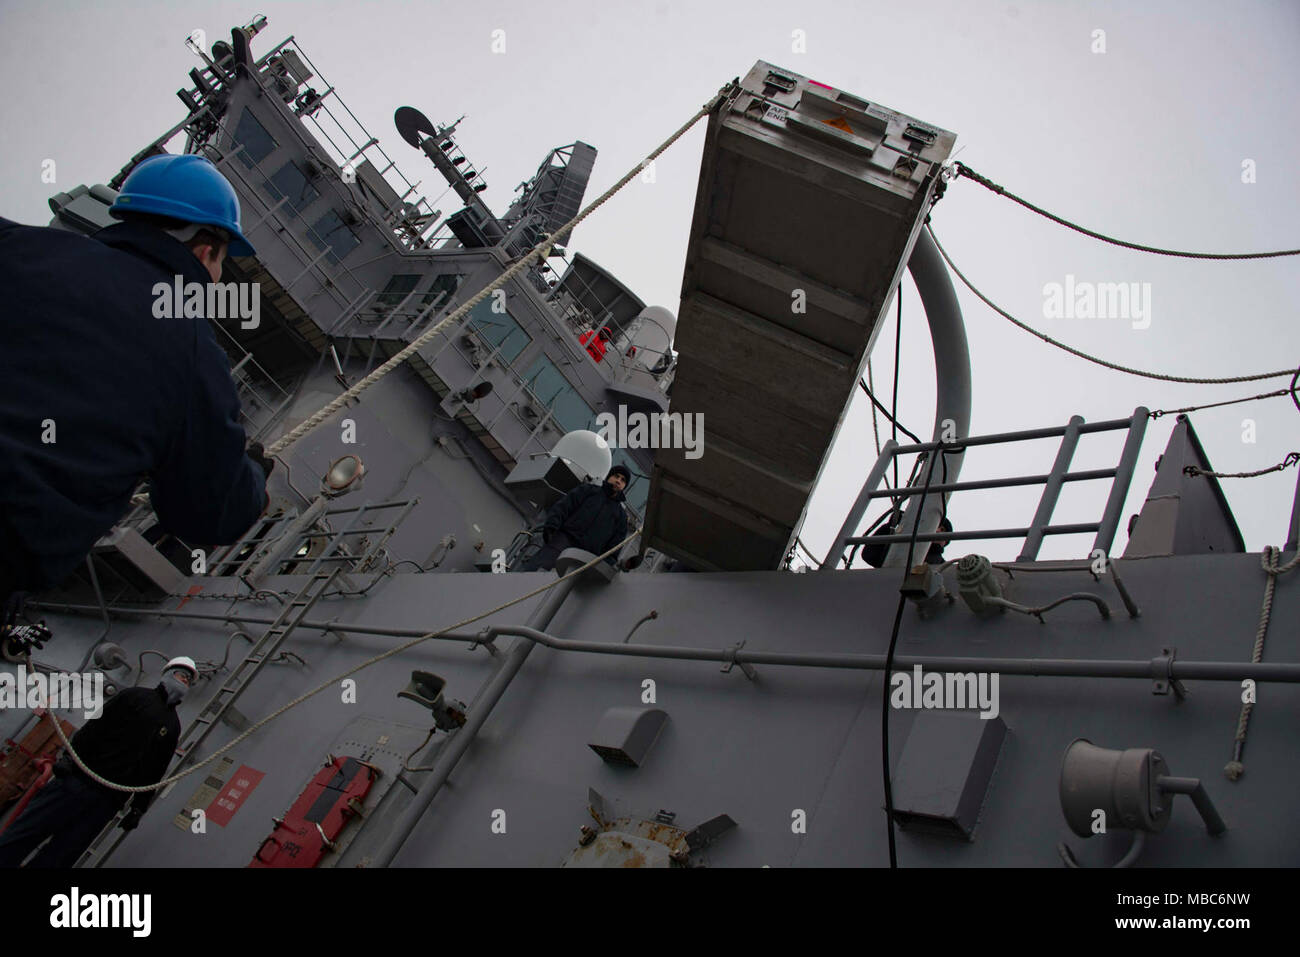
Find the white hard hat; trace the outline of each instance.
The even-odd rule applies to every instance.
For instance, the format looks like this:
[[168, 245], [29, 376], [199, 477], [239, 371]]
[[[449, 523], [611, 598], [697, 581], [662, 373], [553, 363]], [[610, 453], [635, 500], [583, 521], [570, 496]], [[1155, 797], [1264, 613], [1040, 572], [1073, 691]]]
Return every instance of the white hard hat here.
[[162, 670], [165, 673], [176, 668], [182, 668], [186, 669], [191, 673], [192, 679], [197, 679], [199, 675], [197, 667], [193, 659], [187, 656], [178, 656], [168, 661]]

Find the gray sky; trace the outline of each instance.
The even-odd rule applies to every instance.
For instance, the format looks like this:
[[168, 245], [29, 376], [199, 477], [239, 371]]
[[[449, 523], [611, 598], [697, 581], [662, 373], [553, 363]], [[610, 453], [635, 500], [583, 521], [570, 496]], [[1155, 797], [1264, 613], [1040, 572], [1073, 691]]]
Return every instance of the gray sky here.
[[[0, 65], [6, 147], [0, 155], [0, 215], [30, 223], [49, 222], [48, 195], [82, 183], [105, 182], [140, 148], [184, 115], [175, 94], [196, 62], [183, 40], [198, 27], [213, 41], [262, 12], [270, 23], [252, 46], [257, 55], [291, 33], [409, 178], [443, 189], [427, 160], [396, 137], [393, 109], [409, 103], [440, 123], [468, 113], [457, 139], [492, 187], [483, 196], [500, 213], [551, 147], [581, 139], [600, 150], [587, 200], [600, 194], [687, 119], [724, 84], [762, 59], [953, 131], [962, 161], [1040, 206], [1119, 238], [1182, 249], [1233, 252], [1300, 247], [1299, 130], [1293, 120], [1300, 84], [1300, 6], [1290, 2], [1201, 3], [805, 2], [516, 2], [102, 3], [0, 0], [0, 25], [8, 50]], [[1175, 260], [1109, 247], [1063, 229], [960, 179], [934, 211], [933, 228], [960, 268], [990, 297], [1024, 321], [1083, 350], [1124, 364], [1179, 375], [1215, 377], [1270, 371], [1300, 364], [1300, 331], [1293, 319], [1300, 283], [1296, 258], [1234, 264]], [[1287, 379], [1212, 388], [1152, 382], [1086, 364], [1017, 330], [958, 286], [972, 350], [976, 434], [1127, 416], [1135, 407], [1172, 408], [1280, 389]], [[647, 302], [677, 310], [704, 131], [703, 121], [658, 161], [653, 185], [637, 179], [576, 230], [570, 246], [609, 268]], [[1192, 421], [1216, 469], [1239, 472], [1271, 465], [1299, 447], [1297, 410], [1287, 398], [1194, 413]], [[857, 396], [815, 498], [802, 537], [821, 556], [874, 458], [869, 402]], [[1150, 327], [1138, 330], [1130, 320], [1044, 318], [1044, 285], [1076, 281], [1150, 283]], [[909, 279], [904, 280], [900, 419], [928, 439], [935, 405], [933, 362], [924, 318]], [[1283, 543], [1297, 478], [1291, 471], [1223, 482], [1249, 549]], [[949, 510], [958, 529], [1028, 524], [1038, 493], [1023, 490], [955, 496]], [[1048, 470], [1056, 446], [1043, 442], [968, 455], [964, 479]], [[1138, 511], [1174, 420], [1152, 422], [1124, 516]], [[1105, 483], [1069, 486], [1056, 512], [1060, 523], [1097, 520]], [[1114, 465], [1121, 437], [1085, 436], [1075, 460], [1079, 469]], [[879, 393], [888, 395], [894, 342], [891, 317], [873, 361]], [[1091, 538], [1049, 539], [1040, 557], [1080, 557]], [[1016, 546], [994, 542], [978, 549], [995, 558], [1014, 557]], [[41, 183], [41, 163], [57, 163], [57, 185]], [[505, 53], [492, 53], [494, 30], [505, 30]], [[1242, 183], [1245, 160], [1254, 160], [1256, 183]], [[803, 31], [807, 52], [794, 51], [794, 31]], [[1094, 52], [1096, 30], [1104, 30], [1105, 53]]]

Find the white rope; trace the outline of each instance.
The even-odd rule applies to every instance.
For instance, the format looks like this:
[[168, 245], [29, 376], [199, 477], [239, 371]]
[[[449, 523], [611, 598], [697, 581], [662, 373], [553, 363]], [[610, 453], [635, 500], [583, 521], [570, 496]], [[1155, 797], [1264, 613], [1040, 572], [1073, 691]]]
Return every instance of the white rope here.
[[[1284, 565], [1280, 566], [1276, 563], [1281, 552], [1274, 546], [1266, 546], [1261, 556], [1261, 565], [1267, 576], [1267, 581], [1251, 661], [1257, 664], [1261, 662], [1264, 643], [1269, 623], [1277, 576], [1293, 569], [1300, 563], [1300, 552]], [[1234, 745], [1234, 759], [1225, 765], [1224, 772], [1229, 779], [1236, 782], [1244, 773], [1244, 765], [1240, 759], [1243, 751], [1250, 717], [1255, 702], [1244, 702], [1240, 713]]]
[[388, 360], [290, 431], [265, 448], [268, 457], [279, 453], [345, 406], [349, 401], [402, 364], [450, 324], [461, 318], [481, 301], [537, 260], [544, 261], [553, 241], [553, 236], [566, 234], [603, 204], [715, 107], [732, 90], [732, 84], [728, 84], [684, 125], [602, 195], [561, 228], [543, 237], [537, 245], [492, 282]]
[[322, 691], [335, 687], [341, 681], [372, 665], [409, 649], [421, 643], [489, 616], [544, 592], [583, 572], [608, 556], [615, 553], [639, 534], [642, 529], [638, 528], [620, 543], [579, 568], [543, 586], [491, 609], [438, 630], [423, 635], [371, 658], [301, 695], [250, 727], [237, 737], [202, 761], [151, 785], [133, 786], [122, 785], [108, 780], [89, 768], [75, 751], [59, 724], [55, 721], [56, 730], [70, 758], [82, 772], [101, 785], [112, 790], [130, 793], [138, 793], [156, 790], [176, 782], [212, 762], [273, 720]]
[[[725, 86], [687, 122], [597, 199], [561, 228], [543, 237], [537, 245], [492, 282], [384, 363], [287, 433], [264, 448], [268, 457], [276, 455], [330, 417], [355, 397], [403, 363], [446, 327], [462, 317], [481, 301], [536, 260], [544, 261], [556, 235], [565, 235], [601, 206], [729, 95], [735, 85], [734, 81]], [[151, 785], [128, 786], [109, 781], [89, 768], [75, 751], [56, 721], [56, 729], [69, 756], [81, 771], [103, 786], [117, 791], [136, 793], [158, 790], [195, 772], [229, 750], [268, 723], [304, 701], [369, 666], [447, 632], [479, 620], [543, 592], [580, 573], [631, 541], [640, 532], [639, 528], [618, 545], [580, 568], [540, 588], [473, 617], [419, 637], [368, 660], [291, 701], [256, 724], [201, 762]]]

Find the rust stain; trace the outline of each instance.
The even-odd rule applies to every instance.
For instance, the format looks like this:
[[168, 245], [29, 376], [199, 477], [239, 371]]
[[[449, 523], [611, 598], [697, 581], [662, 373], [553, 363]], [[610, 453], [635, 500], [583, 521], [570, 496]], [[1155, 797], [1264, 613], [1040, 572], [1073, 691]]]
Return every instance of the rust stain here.
[[645, 836], [649, 839], [665, 845], [671, 850], [680, 850], [684, 837], [684, 833], [680, 828], [659, 822], [646, 821], [644, 826]]

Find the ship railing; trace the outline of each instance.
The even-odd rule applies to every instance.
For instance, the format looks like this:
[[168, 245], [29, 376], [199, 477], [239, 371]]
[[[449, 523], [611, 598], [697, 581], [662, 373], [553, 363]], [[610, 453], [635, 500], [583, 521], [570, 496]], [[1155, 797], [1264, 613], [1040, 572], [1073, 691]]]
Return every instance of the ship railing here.
[[[243, 347], [234, 336], [218, 322], [212, 324], [228, 342], [226, 350], [240, 356], [230, 370], [240, 401], [240, 417], [245, 422], [251, 439], [260, 440], [283, 412], [292, 398], [292, 394]], [[278, 395], [266, 395], [258, 383], [259, 379], [269, 384]], [[250, 414], [250, 410], [263, 410], [264, 414]], [[256, 372], [256, 377], [249, 373]]]
[[[297, 539], [283, 555], [272, 574], [315, 574], [322, 564], [346, 563], [346, 571], [363, 572], [372, 568], [380, 552], [417, 503], [418, 498], [327, 509], [318, 521], [325, 523], [325, 531], [304, 530], [296, 533]], [[207, 575], [217, 577], [246, 575], [263, 557], [283, 546], [282, 538], [292, 530], [296, 516], [281, 513], [254, 524], [238, 542], [212, 553], [207, 566]], [[395, 508], [400, 509], [396, 516], [364, 525], [358, 524], [381, 511]], [[337, 531], [329, 529], [328, 518], [349, 516], [344, 527]], [[318, 547], [314, 547], [318, 540], [323, 543]], [[306, 548], [306, 554], [296, 554]]]
[[[340, 278], [345, 273], [358, 289], [366, 289], [365, 285], [341, 259], [336, 265], [325, 262], [332, 248], [299, 213], [287, 204], [288, 197], [282, 196], [276, 201], [269, 201], [262, 196], [263, 190], [269, 197], [279, 193], [258, 161], [250, 168], [231, 162], [245, 147], [237, 143], [231, 150], [224, 150], [210, 142], [202, 147], [203, 152], [227, 177], [237, 179], [244, 195], [256, 197], [264, 208], [263, 213], [244, 230], [246, 236], [273, 216], [284, 229], [277, 234], [289, 239], [287, 244], [304, 268], [292, 279], [280, 285], [286, 293], [312, 270], [317, 270], [326, 281], [321, 286], [339, 305], [347, 305], [347, 296], [340, 287]], [[318, 246], [317, 250], [309, 249], [293, 229], [286, 228], [291, 224], [302, 230], [307, 238]], [[262, 190], [254, 189], [255, 182], [248, 173], [255, 173], [262, 185]]]
[[[332, 157], [341, 167], [354, 162], [369, 151], [376, 151], [386, 164], [382, 168], [375, 164], [380, 176], [386, 177], [390, 171], [395, 174], [404, 190], [391, 183], [401, 193], [408, 195], [416, 190], [419, 184], [411, 182], [346, 104], [333, 85], [323, 75], [292, 34], [255, 62], [259, 85], [266, 89], [260, 78], [270, 58], [286, 48], [291, 48], [299, 55], [318, 81], [327, 88], [315, 103], [352, 147], [352, 153], [345, 151], [316, 119], [316, 112], [301, 119], [311, 119], [323, 139], [322, 146], [327, 144], [335, 152]], [[329, 101], [332, 97], [350, 120], [357, 135], [330, 109]], [[418, 197], [413, 204], [425, 214], [432, 215], [433, 209], [425, 197]]]
[[[1095, 533], [1091, 554], [1109, 555], [1148, 421], [1149, 410], [1141, 406], [1128, 418], [1088, 423], [1077, 414], [1064, 426], [969, 437], [948, 443], [928, 442], [899, 446], [893, 439], [887, 440], [821, 567], [823, 571], [836, 570], [842, 561], [850, 565], [859, 546], [905, 544], [913, 539], [910, 533], [859, 535], [854, 533], [871, 501], [883, 498], [899, 499], [921, 496], [946, 496], [955, 492], [1039, 485], [1044, 487], [1031, 524], [1023, 527], [920, 533], [915, 536], [916, 543], [997, 539], [1024, 539], [1017, 562], [1035, 561], [1044, 536]], [[895, 457], [916, 453], [930, 457], [937, 449], [947, 454], [960, 453], [971, 447], [1005, 444], [1054, 437], [1062, 438], [1055, 460], [1049, 473], [967, 481], [931, 483], [926, 487], [923, 480], [901, 489], [878, 488]], [[1113, 481], [1099, 522], [1052, 524], [1052, 517], [1064, 483], [1108, 479]], [[1070, 471], [1070, 465], [1081, 434], [1128, 430], [1116, 468]], [[922, 459], [917, 475], [925, 474], [927, 467]]]
[[[302, 271], [284, 285], [286, 292], [315, 268], [329, 281], [325, 285], [333, 297], [342, 293], [337, 289], [339, 277], [344, 273], [359, 289], [365, 286], [341, 257], [337, 263], [327, 265], [323, 262], [330, 255], [331, 246], [292, 206], [288, 206], [288, 198], [283, 196], [271, 201], [264, 199], [262, 193], [273, 197], [281, 192], [271, 182], [260, 161], [255, 162], [248, 171], [256, 174], [260, 190], [253, 188], [253, 182], [245, 170], [230, 160], [244, 150], [243, 144], [234, 143], [231, 149], [223, 150], [210, 140], [202, 148], [206, 155], [229, 176], [234, 175], [244, 187], [245, 194], [255, 195], [264, 208], [263, 214], [250, 224], [246, 232], [251, 232], [271, 217], [275, 217], [279, 224], [287, 227], [291, 222], [304, 231], [308, 240], [318, 247], [316, 253], [306, 247], [292, 229], [284, 229], [282, 235], [288, 235], [296, 248], [295, 253], [304, 264]], [[360, 158], [367, 149], [377, 149], [387, 159], [375, 138], [371, 137], [357, 124], [367, 139], [365, 145], [360, 145], [348, 134], [349, 141], [358, 148], [350, 159], [322, 129], [322, 134], [341, 159], [342, 165]], [[275, 98], [274, 92], [267, 89], [259, 70], [249, 72], [251, 79], [269, 97]], [[320, 139], [316, 138], [317, 148], [328, 151]], [[408, 193], [415, 188], [402, 176], [402, 180], [409, 188]], [[309, 142], [306, 146], [309, 155], [315, 151]], [[427, 207], [428, 203], [421, 199], [416, 204], [423, 203]], [[329, 158], [338, 162], [334, 156]]]

